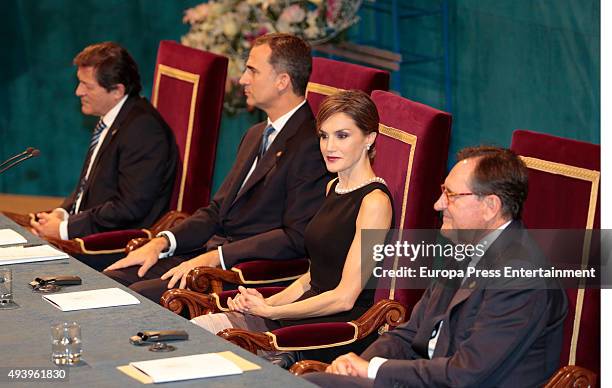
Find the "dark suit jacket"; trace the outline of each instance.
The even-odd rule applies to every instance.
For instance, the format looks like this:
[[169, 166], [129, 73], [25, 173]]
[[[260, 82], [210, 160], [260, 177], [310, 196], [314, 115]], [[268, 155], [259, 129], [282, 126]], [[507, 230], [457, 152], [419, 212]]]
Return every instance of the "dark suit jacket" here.
[[[558, 367], [562, 340], [563, 321], [567, 313], [567, 303], [565, 292], [559, 289], [546, 289], [541, 280], [509, 279], [485, 280], [481, 279], [473, 281], [468, 278], [466, 282], [467, 287], [459, 289], [443, 287], [439, 283], [429, 288], [415, 307], [408, 322], [385, 334], [371, 345], [361, 356], [369, 360], [376, 356], [389, 358], [379, 369], [373, 386], [381, 387], [404, 386], [420, 386], [487, 387], [491, 386], [534, 387], [543, 384]], [[544, 263], [544, 258], [519, 222], [512, 222], [490, 247], [476, 267], [491, 269], [509, 266], [536, 267]], [[434, 327], [440, 320], [444, 321], [431, 361], [427, 355], [428, 343]]]
[[320, 206], [325, 196], [325, 185], [329, 180], [319, 148], [313, 115], [307, 102], [293, 114], [271, 145], [244, 186], [240, 188], [257, 155], [266, 123], [260, 123], [250, 128], [242, 138], [233, 167], [209, 205], [196, 211], [192, 216], [171, 230], [177, 241], [177, 254], [203, 247], [212, 236], [220, 236], [223, 243], [223, 256], [226, 266], [231, 267], [240, 260], [259, 259], [285, 259], [305, 256], [303, 237], [305, 227]]
[[[83, 196], [78, 214], [69, 216], [68, 233], [71, 238], [117, 229], [138, 228], [149, 227], [167, 211], [172, 192], [178, 154], [175, 138], [171, 130], [157, 111], [145, 98], [134, 96], [127, 99], [106, 136], [94, 162]], [[78, 184], [73, 193], [60, 206], [69, 212], [77, 196]], [[88, 166], [84, 165], [81, 172], [81, 177], [85, 174]]]

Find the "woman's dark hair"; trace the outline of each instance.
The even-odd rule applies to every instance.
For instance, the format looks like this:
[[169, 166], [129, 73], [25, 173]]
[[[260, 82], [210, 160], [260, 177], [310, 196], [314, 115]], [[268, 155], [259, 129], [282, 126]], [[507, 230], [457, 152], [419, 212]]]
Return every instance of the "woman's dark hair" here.
[[[350, 117], [361, 131], [366, 136], [374, 132], [378, 133], [379, 121], [379, 117], [377, 109], [375, 105], [368, 95], [364, 92], [359, 90], [347, 90], [336, 93], [325, 98], [321, 104], [317, 115], [316, 122], [317, 130], [319, 130], [322, 124], [332, 116], [338, 113], [343, 113]], [[375, 145], [371, 144], [368, 153], [369, 158], [373, 159], [375, 155]]]

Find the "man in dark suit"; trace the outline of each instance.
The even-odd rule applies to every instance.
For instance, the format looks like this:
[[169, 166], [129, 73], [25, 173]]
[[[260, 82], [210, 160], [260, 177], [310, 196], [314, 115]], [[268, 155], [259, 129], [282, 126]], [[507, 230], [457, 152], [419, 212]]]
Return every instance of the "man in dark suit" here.
[[[313, 115], [304, 96], [311, 69], [311, 57], [309, 44], [294, 36], [286, 34], [271, 34], [259, 38], [254, 42], [240, 83], [244, 86], [248, 104], [262, 109], [268, 116], [268, 120], [249, 129], [241, 141], [235, 163], [218, 192], [208, 206], [200, 209], [179, 225], [163, 232], [144, 246], [132, 252], [125, 258], [108, 267], [104, 273], [157, 302], [166, 289], [176, 286], [184, 289], [188, 272], [197, 266], [220, 266], [226, 270], [241, 260], [264, 259], [288, 259], [305, 256], [303, 234], [306, 225], [322, 203], [328, 178], [319, 148]], [[207, 252], [189, 260], [176, 254], [186, 254], [202, 247]]]
[[37, 213], [37, 220], [32, 220], [31, 225], [38, 234], [44, 237], [67, 239], [118, 229], [149, 227], [167, 211], [175, 177], [177, 158], [177, 148], [173, 133], [154, 107], [144, 98], [139, 96], [141, 85], [137, 65], [128, 52], [123, 47], [111, 42], [104, 42], [87, 47], [75, 57], [74, 63], [77, 67], [78, 86], [75, 94], [80, 98], [82, 114], [96, 116], [100, 118], [95, 128], [77, 186], [72, 194], [62, 203], [61, 207], [50, 212]]
[[[449, 281], [432, 283], [414, 308], [408, 322], [383, 335], [362, 353], [361, 357], [351, 353], [338, 357], [327, 369], [327, 373], [306, 374], [306, 379], [322, 387], [350, 386], [371, 387], [411, 386], [494, 387], [510, 386], [533, 387], [542, 385], [558, 367], [561, 348], [563, 324], [568, 309], [564, 291], [544, 279], [475, 276], [462, 278], [452, 287]], [[442, 234], [456, 242], [484, 244], [486, 250], [472, 256], [468, 266], [475, 270], [495, 270], [505, 266], [531, 268], [545, 265], [545, 259], [518, 219], [527, 193], [527, 169], [518, 156], [508, 150], [491, 147], [475, 147], [461, 151], [458, 156], [459, 161], [449, 174], [442, 188], [442, 194], [434, 207], [443, 214]]]

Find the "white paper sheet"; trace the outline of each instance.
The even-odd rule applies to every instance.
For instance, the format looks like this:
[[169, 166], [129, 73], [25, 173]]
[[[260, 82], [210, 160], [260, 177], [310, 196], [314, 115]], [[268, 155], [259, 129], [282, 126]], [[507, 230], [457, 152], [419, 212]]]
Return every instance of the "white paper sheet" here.
[[121, 306], [139, 304], [140, 302], [136, 297], [118, 288], [101, 289], [47, 295], [41, 297], [46, 300], [58, 308], [63, 311], [70, 311]]
[[25, 244], [27, 241], [22, 235], [15, 231], [11, 229], [0, 229], [0, 246], [7, 245]]
[[130, 365], [136, 368], [150, 377], [154, 383], [158, 383], [222, 376], [240, 374], [244, 371], [231, 361], [214, 352], [208, 354], [203, 354], [137, 362], [130, 363]]
[[0, 248], [0, 265], [34, 262], [41, 261], [65, 259], [69, 257], [67, 254], [49, 245], [39, 245], [41, 246], [22, 247], [24, 246], [4, 247]]

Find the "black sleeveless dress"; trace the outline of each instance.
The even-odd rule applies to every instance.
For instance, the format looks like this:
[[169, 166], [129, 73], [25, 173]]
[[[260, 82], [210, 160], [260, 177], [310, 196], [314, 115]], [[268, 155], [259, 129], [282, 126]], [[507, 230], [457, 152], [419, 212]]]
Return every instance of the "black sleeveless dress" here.
[[[365, 186], [345, 194], [337, 194], [334, 189], [338, 183], [337, 178], [332, 184], [328, 194], [322, 206], [312, 219], [305, 229], [305, 244], [308, 256], [311, 261], [310, 271], [311, 283], [311, 289], [302, 295], [298, 300], [303, 300], [324, 292], [334, 289], [340, 282], [345, 261], [356, 232], [356, 220], [364, 197], [376, 189], [383, 191], [392, 202], [392, 197], [388, 189], [383, 183], [373, 182]], [[326, 316], [292, 320], [286, 319], [278, 322], [282, 326], [290, 326], [309, 323], [343, 321], [348, 321], [358, 318], [369, 308], [373, 305], [374, 294], [375, 290], [364, 289], [358, 297], [352, 309], [348, 311]], [[391, 225], [395, 224], [392, 219]]]

